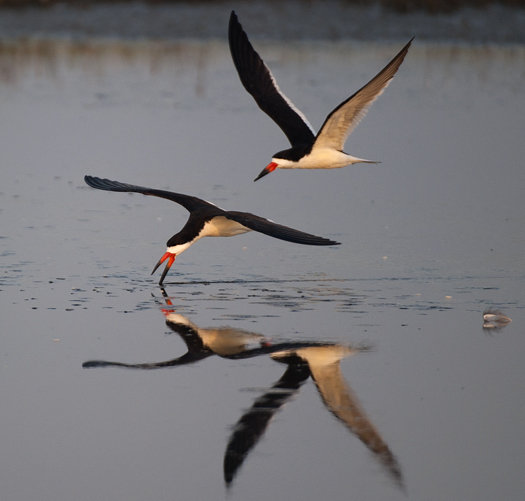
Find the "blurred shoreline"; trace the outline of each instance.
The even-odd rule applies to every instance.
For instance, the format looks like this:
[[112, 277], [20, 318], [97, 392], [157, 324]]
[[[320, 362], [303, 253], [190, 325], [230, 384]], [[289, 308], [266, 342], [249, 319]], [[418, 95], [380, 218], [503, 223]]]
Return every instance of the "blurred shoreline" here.
[[278, 41], [324, 40], [328, 41], [351, 40], [382, 42], [394, 40], [404, 41], [414, 36], [418, 42], [481, 44], [525, 44], [525, 9], [492, 5], [482, 8], [465, 7], [449, 13], [430, 14], [421, 10], [401, 13], [379, 5], [358, 5], [332, 0], [306, 2], [291, 0], [278, 3], [269, 0], [265, 2], [256, 1], [242, 2], [186, 2], [166, 4], [162, 3], [121, 2], [115, 3], [82, 3], [77, 6], [59, 3], [46, 7], [0, 8], [0, 42], [8, 42], [20, 39], [62, 39], [83, 40], [89, 38], [113, 38], [123, 40], [149, 39], [163, 40], [217, 39], [226, 41], [229, 16], [232, 9], [236, 10], [251, 39]]

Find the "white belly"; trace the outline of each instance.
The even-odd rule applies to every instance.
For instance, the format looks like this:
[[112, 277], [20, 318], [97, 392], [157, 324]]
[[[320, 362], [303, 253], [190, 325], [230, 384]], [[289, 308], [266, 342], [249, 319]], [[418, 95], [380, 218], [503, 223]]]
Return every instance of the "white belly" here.
[[222, 216], [219, 216], [206, 223], [199, 234], [192, 241], [167, 248], [167, 252], [178, 255], [187, 249], [202, 237], [228, 237], [237, 235], [252, 231], [239, 223], [228, 219]]
[[228, 237], [237, 235], [252, 231], [248, 228], [223, 216], [218, 216], [207, 222], [198, 237], [199, 238], [210, 236], [217, 237], [217, 236]]
[[340, 168], [352, 163], [352, 157], [346, 154], [330, 148], [314, 148], [310, 154], [306, 156], [298, 162], [300, 168], [330, 168]]
[[374, 163], [364, 159], [357, 158], [347, 154], [331, 148], [318, 147], [312, 149], [311, 153], [296, 162], [288, 160], [278, 159], [272, 159], [276, 164], [277, 162], [279, 168], [290, 169], [330, 169], [341, 168], [351, 164], [361, 162]]

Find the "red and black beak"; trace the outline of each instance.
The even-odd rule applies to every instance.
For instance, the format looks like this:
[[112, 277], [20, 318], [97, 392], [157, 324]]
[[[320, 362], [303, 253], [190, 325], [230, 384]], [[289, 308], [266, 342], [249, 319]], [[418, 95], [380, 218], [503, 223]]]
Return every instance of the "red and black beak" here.
[[254, 181], [256, 181], [268, 174], [274, 171], [278, 165], [277, 163], [273, 162], [272, 162], [265, 167]]
[[170, 268], [175, 260], [176, 256], [174, 253], [166, 252], [161, 258], [155, 266], [151, 274], [155, 273], [155, 272], [160, 265], [166, 260], [168, 260], [168, 261], [160, 279], [159, 284], [160, 285], [162, 285], [165, 277], [167, 274]]

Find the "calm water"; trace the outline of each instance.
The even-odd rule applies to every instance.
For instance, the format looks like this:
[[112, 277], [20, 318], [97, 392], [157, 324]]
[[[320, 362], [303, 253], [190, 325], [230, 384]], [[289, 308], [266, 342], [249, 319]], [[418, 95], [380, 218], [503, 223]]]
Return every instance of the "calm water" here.
[[[414, 44], [397, 76], [352, 135], [345, 150], [382, 163], [321, 172], [278, 171], [255, 183], [251, 182], [275, 152], [287, 146], [286, 138], [240, 86], [225, 43], [95, 42], [26, 42], [0, 46], [2, 183], [0, 187], [1, 408], [0, 413], [2, 499], [14, 500], [330, 499], [389, 500], [521, 500], [525, 494], [524, 370], [525, 187], [525, 48], [460, 46]], [[403, 44], [260, 44], [256, 45], [287, 94], [317, 128], [329, 111], [377, 73]], [[299, 246], [256, 234], [201, 241], [177, 259], [162, 291], [149, 273], [165, 249], [165, 241], [186, 222], [186, 210], [168, 201], [135, 195], [94, 191], [83, 183], [84, 174], [197, 195], [228, 209], [250, 211], [279, 222], [343, 242], [337, 249]], [[513, 322], [499, 330], [483, 330], [483, 313], [488, 307], [502, 310]]]

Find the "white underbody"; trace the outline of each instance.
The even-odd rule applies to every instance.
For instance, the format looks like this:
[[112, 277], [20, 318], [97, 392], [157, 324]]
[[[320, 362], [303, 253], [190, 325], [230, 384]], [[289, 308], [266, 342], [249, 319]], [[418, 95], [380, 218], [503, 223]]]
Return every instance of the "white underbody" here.
[[167, 252], [178, 255], [187, 249], [202, 237], [229, 237], [234, 236], [248, 232], [252, 230], [238, 223], [223, 216], [217, 216], [206, 223], [199, 234], [192, 241], [182, 244], [170, 247], [167, 248]]
[[354, 157], [343, 152], [330, 148], [321, 147], [323, 148], [313, 148], [309, 154], [297, 161], [285, 160], [287, 159], [272, 158], [272, 162], [277, 163], [277, 168], [290, 169], [328, 169], [341, 168], [352, 164], [361, 162], [370, 163], [375, 163], [364, 159]]
[[271, 356], [277, 358], [293, 354], [308, 362], [309, 366], [326, 366], [340, 362], [344, 358], [354, 354], [356, 350], [352, 348], [340, 345], [335, 345], [331, 346], [327, 346], [309, 347], [275, 353]]
[[221, 356], [227, 356], [242, 352], [252, 347], [255, 348], [259, 347], [265, 340], [264, 336], [246, 331], [227, 327], [212, 328], [206, 329], [199, 328], [184, 316], [171, 311], [165, 318], [169, 321], [175, 323], [186, 325], [194, 329], [202, 340], [203, 344], [217, 354]]
[[199, 329], [198, 333], [202, 340], [204, 345], [208, 347], [215, 353], [221, 356], [233, 355], [245, 351], [251, 347], [257, 349], [265, 339], [264, 336], [228, 327], [220, 327], [222, 328]]

